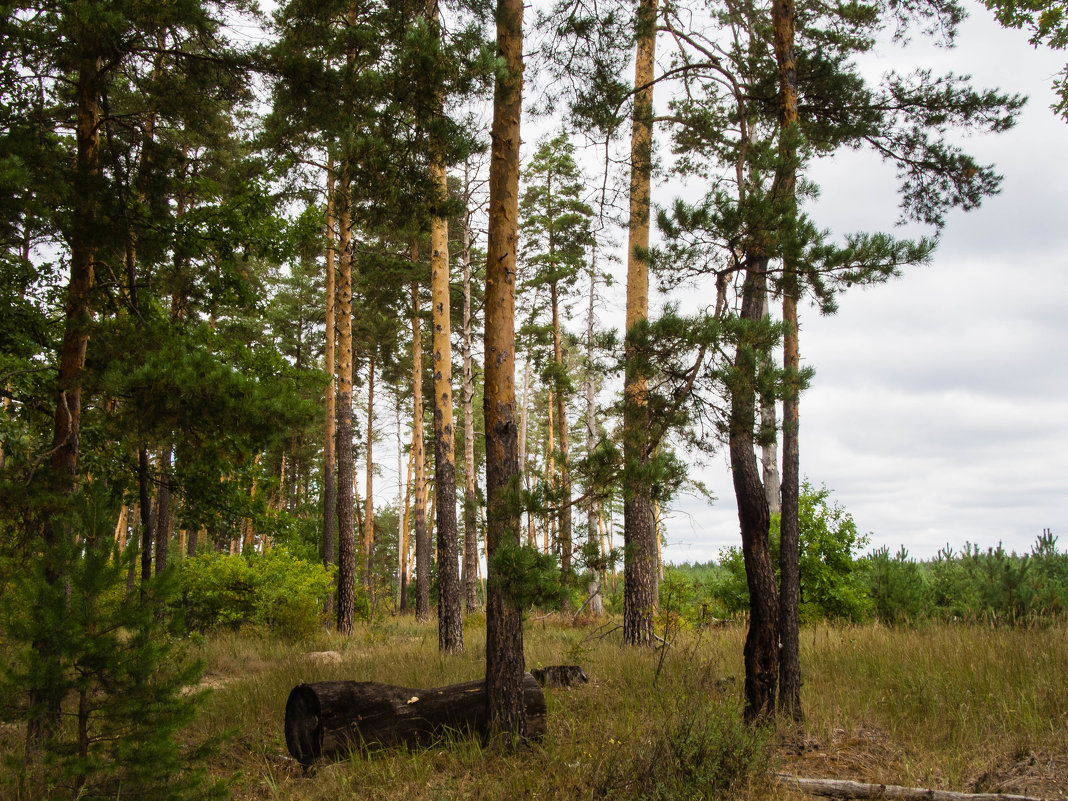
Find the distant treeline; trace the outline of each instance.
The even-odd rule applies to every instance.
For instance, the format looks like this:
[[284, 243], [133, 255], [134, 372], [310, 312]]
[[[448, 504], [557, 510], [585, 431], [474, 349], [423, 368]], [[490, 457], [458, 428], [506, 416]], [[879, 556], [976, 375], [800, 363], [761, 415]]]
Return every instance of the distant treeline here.
[[[858, 621], [875, 619], [892, 624], [932, 620], [953, 620], [1011, 624], [1036, 622], [1068, 613], [1068, 554], [1057, 549], [1057, 537], [1048, 528], [1039, 536], [1029, 553], [1008, 552], [1000, 545], [984, 549], [967, 542], [959, 552], [944, 546], [933, 559], [920, 560], [910, 557], [904, 546], [892, 555], [886, 546], [854, 558], [852, 547], [866, 542], [864, 538], [831, 537], [822, 542], [802, 542], [801, 593], [801, 622], [813, 622], [824, 619]], [[730, 547], [722, 552], [720, 561], [666, 566], [660, 589], [661, 611], [695, 624], [746, 613], [749, 600], [740, 550]], [[773, 547], [777, 550], [777, 531], [773, 531]]]

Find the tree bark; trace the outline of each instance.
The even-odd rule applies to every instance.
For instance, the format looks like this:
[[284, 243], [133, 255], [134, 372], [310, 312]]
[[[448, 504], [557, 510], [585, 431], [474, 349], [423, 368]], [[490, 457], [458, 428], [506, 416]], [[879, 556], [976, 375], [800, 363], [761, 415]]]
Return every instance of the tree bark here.
[[464, 589], [466, 611], [470, 614], [478, 609], [477, 588], [478, 552], [477, 500], [475, 467], [474, 430], [474, 388], [472, 356], [471, 268], [470, 181], [467, 164], [465, 164], [465, 205], [462, 234], [463, 238], [463, 288], [464, 296], [463, 319], [463, 400], [464, 422], [464, 546], [462, 581]]
[[[324, 393], [325, 413], [323, 467], [323, 543], [322, 550], [324, 566], [329, 570], [335, 561], [337, 485], [335, 447], [336, 441], [336, 374], [335, 269], [335, 234], [334, 223], [335, 205], [334, 192], [335, 184], [333, 159], [327, 166], [326, 234], [327, 238], [325, 286], [325, 346], [324, 365], [329, 381]], [[333, 614], [333, 593], [328, 595], [325, 612], [328, 618]]]
[[[746, 708], [746, 721], [760, 721], [774, 713], [778, 675], [778, 596], [768, 537], [770, 518], [754, 447], [754, 432], [756, 399], [755, 378], [761, 346], [743, 333], [736, 352], [729, 424], [729, 447], [732, 475], [738, 509], [744, 561], [750, 598], [750, 624], [744, 648]], [[747, 254], [741, 313], [742, 319], [759, 326], [766, 281], [767, 257], [755, 250]]]
[[339, 177], [339, 190], [336, 201], [339, 226], [339, 252], [337, 331], [338, 344], [337, 409], [337, 475], [338, 563], [337, 586], [337, 631], [342, 634], [352, 634], [355, 620], [355, 469], [353, 447], [353, 399], [352, 268], [350, 189], [347, 165], [342, 164]]
[[364, 504], [363, 533], [364, 575], [364, 585], [369, 601], [372, 601], [373, 585], [372, 569], [373, 565], [374, 529], [373, 486], [373, 456], [375, 361], [373, 354], [368, 360], [368, 390], [367, 413], [366, 458], [366, 480]]
[[653, 87], [657, 7], [657, 0], [640, 0], [637, 15], [637, 44], [631, 152], [630, 205], [628, 233], [623, 443], [624, 453], [624, 603], [623, 639], [627, 645], [648, 645], [653, 643], [653, 616], [657, 602], [653, 509], [648, 470], [651, 454], [647, 437], [649, 426], [645, 397], [646, 379], [637, 367], [638, 357], [634, 328], [648, 319], [648, 264], [653, 106]]
[[[803, 716], [800, 698], [801, 674], [799, 655], [799, 519], [798, 373], [799, 365], [797, 310], [799, 287], [794, 254], [788, 246], [783, 253], [783, 318], [785, 326], [783, 352], [787, 386], [783, 415], [783, 465], [781, 490], [782, 504], [780, 527], [780, 627], [781, 647], [779, 704], [783, 711], [798, 722]], [[783, 223], [788, 229], [782, 240], [790, 244], [796, 217], [795, 191], [797, 163], [796, 139], [799, 121], [796, 54], [794, 44], [796, 14], [794, 0], [772, 0], [772, 16], [774, 48], [779, 71], [780, 103], [780, 158], [775, 190], [784, 206]]]
[[[422, 622], [429, 618], [429, 594], [430, 546], [426, 520], [425, 449], [423, 427], [422, 351], [422, 331], [418, 283], [412, 282], [413, 368], [413, 443], [415, 479], [414, 508], [416, 591], [416, 620]], [[418, 258], [417, 245], [413, 240], [411, 251], [412, 262], [416, 262]]]
[[166, 569], [171, 529], [172, 512], [171, 507], [171, 474], [172, 452], [169, 446], [163, 450], [160, 457], [159, 474], [159, 487], [157, 493], [154, 548], [155, 554], [154, 572], [157, 576]]
[[[596, 246], [594, 246], [593, 257], [591, 261], [589, 299], [586, 335], [586, 355], [587, 359], [585, 389], [586, 423], [586, 432], [585, 441], [587, 454], [591, 454], [596, 446], [596, 416], [594, 370], [594, 334], [596, 287]], [[603, 549], [599, 549], [598, 526], [598, 511], [595, 493], [587, 486], [586, 516], [587, 534], [587, 548], [591, 551], [598, 547], [598, 555], [603, 558]], [[599, 618], [603, 613], [603, 601], [601, 589], [601, 577], [600, 558], [592, 571], [587, 589], [590, 599], [589, 606], [592, 614]]]
[[519, 473], [515, 411], [515, 334], [514, 321], [520, 138], [523, 72], [523, 0], [497, 0], [497, 54], [504, 67], [496, 72], [489, 188], [490, 192], [485, 311], [485, 387], [484, 410], [486, 431], [488, 596], [487, 603], [486, 685], [490, 735], [510, 746], [528, 734], [523, 706], [523, 639], [521, 613], [498, 583], [494, 557], [502, 547], [519, 547], [520, 517], [518, 513]]
[[[298, 685], [291, 692], [286, 705], [284, 728], [287, 746], [291, 755], [306, 766], [323, 757], [340, 756], [354, 749], [371, 745], [426, 745], [449, 733], [477, 734], [486, 735], [489, 731], [486, 681], [480, 680], [440, 688], [424, 689], [408, 688], [372, 682], [337, 681]], [[529, 736], [540, 736], [546, 731], [546, 704], [542, 688], [530, 673], [522, 677], [521, 710]]]
[[552, 318], [554, 359], [557, 369], [554, 396], [556, 411], [556, 425], [560, 456], [559, 465], [559, 508], [557, 537], [560, 553], [561, 575], [563, 586], [560, 609], [565, 615], [570, 612], [570, 592], [572, 573], [572, 529], [571, 478], [569, 466], [569, 446], [563, 374], [564, 368], [564, 355], [559, 314], [557, 280], [550, 282], [550, 294]]

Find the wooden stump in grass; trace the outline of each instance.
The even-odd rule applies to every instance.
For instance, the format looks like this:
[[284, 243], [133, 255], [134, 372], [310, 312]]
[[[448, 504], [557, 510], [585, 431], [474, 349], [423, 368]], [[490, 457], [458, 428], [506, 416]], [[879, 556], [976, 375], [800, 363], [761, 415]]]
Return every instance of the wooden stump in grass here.
[[[366, 745], [425, 744], [449, 731], [484, 736], [488, 730], [485, 680], [429, 689], [407, 688], [373, 682], [337, 681], [297, 685], [290, 693], [285, 709], [285, 737], [289, 753], [305, 766], [320, 758], [335, 756]], [[529, 672], [523, 679], [524, 707], [528, 737], [539, 738], [546, 730], [546, 705], [542, 689]]]

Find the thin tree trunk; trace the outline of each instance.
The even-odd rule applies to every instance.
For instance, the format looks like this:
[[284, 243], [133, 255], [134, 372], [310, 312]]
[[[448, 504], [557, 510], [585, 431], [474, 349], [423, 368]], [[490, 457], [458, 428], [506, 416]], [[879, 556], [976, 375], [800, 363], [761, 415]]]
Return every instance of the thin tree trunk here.
[[[778, 462], [776, 405], [773, 394], [762, 394], [760, 398], [761, 434], [761, 456], [762, 478], [770, 514], [773, 516], [781, 513], [780, 488], [780, 480]], [[769, 371], [773, 369], [770, 353], [764, 353], [760, 361], [760, 371]], [[762, 310], [762, 317], [767, 320], [770, 316], [766, 295]]]
[[157, 575], [166, 569], [171, 529], [172, 512], [171, 507], [171, 490], [170, 485], [172, 452], [169, 446], [162, 451], [160, 456], [159, 473], [159, 485], [157, 493], [157, 505], [155, 525], [155, 565], [154, 570]]
[[407, 596], [407, 590], [410, 574], [409, 570], [410, 562], [410, 541], [409, 536], [413, 490], [413, 474], [415, 450], [413, 433], [413, 443], [410, 449], [409, 456], [401, 538], [400, 571], [401, 599], [400, 606], [401, 612], [406, 611], [408, 607]]
[[141, 526], [141, 568], [140, 573], [142, 598], [146, 596], [148, 583], [151, 575], [152, 557], [152, 546], [154, 539], [154, 529], [153, 502], [151, 492], [151, 471], [148, 450], [143, 443], [138, 451], [138, 478]]
[[[525, 490], [530, 491], [530, 479], [527, 469], [527, 453], [529, 410], [530, 365], [529, 351], [524, 361], [522, 398], [520, 412], [520, 424], [518, 436], [518, 467]], [[536, 545], [534, 517], [530, 511], [526, 511], [528, 544]]]
[[366, 444], [366, 478], [363, 525], [364, 577], [364, 586], [370, 601], [372, 593], [373, 582], [372, 580], [374, 537], [373, 480], [373, 449], [375, 361], [373, 356], [369, 358], [368, 369], [367, 431]]
[[[335, 184], [333, 158], [330, 158], [327, 168], [326, 234], [327, 238], [325, 288], [325, 341], [324, 368], [329, 380], [324, 392], [325, 415], [323, 469], [323, 539], [322, 550], [324, 566], [329, 570], [335, 562], [337, 491], [336, 458], [336, 386], [335, 255]], [[333, 613], [334, 592], [328, 594], [324, 612], [329, 620]]]
[[[462, 653], [464, 649], [456, 506], [456, 482], [452, 371], [450, 280], [447, 219], [439, 213], [431, 217], [431, 274], [433, 345], [434, 432], [435, 454], [434, 488], [436, 503], [439, 649], [447, 653]], [[441, 204], [447, 200], [447, 182], [444, 160], [440, 153], [436, 153], [431, 167], [431, 179]], [[437, 28], [436, 3], [432, 3], [431, 23]]]
[[650, 222], [650, 203], [654, 60], [656, 32], [657, 0], [640, 0], [637, 13], [637, 45], [631, 151], [630, 201], [627, 259], [626, 352], [623, 422], [624, 464], [624, 605], [623, 640], [627, 645], [648, 645], [653, 643], [653, 616], [657, 601], [653, 510], [647, 470], [651, 455], [648, 440], [648, 411], [645, 398], [646, 378], [638, 367], [638, 355], [633, 337], [634, 328], [648, 319], [648, 257]]
[[[594, 363], [594, 334], [596, 287], [596, 243], [591, 261], [586, 338], [585, 412], [586, 422], [585, 442], [587, 455], [592, 454], [596, 447], [596, 421]], [[586, 504], [587, 550], [591, 552], [598, 549], [598, 559], [590, 573], [587, 591], [591, 599], [589, 607], [592, 614], [599, 617], [603, 614], [603, 605], [601, 587], [600, 557], [603, 557], [603, 550], [598, 547], [597, 502], [591, 487], [586, 487], [587, 498]]]
[[[423, 428], [422, 368], [422, 331], [418, 283], [412, 283], [413, 366], [413, 418], [414, 436], [413, 445], [415, 465], [415, 497], [414, 510], [416, 581], [416, 621], [423, 622], [429, 618], [429, 596], [430, 546], [426, 518], [425, 450]], [[417, 244], [412, 242], [412, 262], [418, 261]]]
[[[780, 627], [781, 647], [779, 704], [782, 710], [796, 721], [801, 721], [803, 715], [800, 698], [801, 674], [799, 655], [799, 522], [798, 374], [799, 364], [797, 309], [799, 290], [794, 253], [783, 252], [784, 367], [787, 383], [783, 416], [783, 460], [780, 562]], [[774, 47], [779, 71], [780, 99], [780, 160], [776, 194], [781, 196], [785, 205], [785, 224], [793, 228], [796, 216], [795, 190], [797, 162], [796, 136], [799, 122], [796, 54], [794, 49], [795, 11], [794, 0], [772, 0], [772, 14]], [[787, 235], [784, 240], [789, 242], [794, 238]]]
[[570, 612], [570, 591], [572, 580], [572, 528], [571, 479], [569, 463], [569, 445], [564, 384], [564, 353], [558, 303], [558, 286], [555, 280], [550, 283], [550, 295], [552, 316], [554, 359], [557, 368], [554, 395], [556, 414], [557, 437], [559, 445], [559, 496], [557, 501], [560, 505], [557, 524], [557, 537], [559, 544], [562, 582], [564, 586], [560, 608], [565, 615]]
[[397, 593], [395, 601], [395, 608], [397, 612], [403, 611], [405, 607], [403, 600], [405, 556], [403, 548], [406, 543], [406, 509], [403, 518], [401, 511], [404, 504], [405, 488], [403, 469], [403, 457], [401, 409], [399, 388], [394, 387], [396, 438], [398, 492], [397, 497], [398, 522], [397, 543], [398, 556], [397, 561]]
[[[760, 348], [744, 337], [738, 343], [734, 370], [738, 371], [732, 396], [729, 426], [729, 446], [732, 475], [738, 509], [744, 561], [750, 598], [750, 623], [744, 650], [746, 707], [745, 716], [748, 721], [762, 720], [774, 713], [778, 675], [778, 596], [768, 537], [770, 516], [754, 448], [754, 432], [756, 399], [755, 382]], [[741, 316], [753, 326], [759, 325], [766, 280], [767, 257], [758, 253], [748, 253], [746, 259]]]
[[353, 411], [352, 262], [350, 206], [350, 190], [347, 165], [343, 164], [340, 171], [339, 192], [336, 202], [339, 221], [339, 257], [337, 326], [338, 350], [337, 445], [337, 474], [338, 562], [337, 587], [337, 631], [342, 634], [351, 634], [354, 628], [355, 608], [355, 470], [353, 448]]
[[516, 500], [520, 488], [515, 411], [515, 333], [514, 322], [520, 132], [522, 89], [523, 0], [497, 0], [497, 53], [502, 62], [495, 83], [491, 162], [485, 313], [485, 391], [484, 408], [486, 431], [488, 597], [487, 601], [486, 684], [491, 736], [510, 746], [526, 734], [522, 687], [524, 662], [521, 611], [498, 582], [494, 559], [503, 548], [519, 548], [519, 518]]
[[478, 547], [477, 507], [474, 437], [474, 388], [472, 356], [471, 267], [471, 235], [469, 202], [470, 182], [468, 166], [465, 162], [465, 207], [462, 232], [463, 254], [463, 288], [464, 296], [463, 319], [463, 390], [464, 438], [464, 549], [462, 579], [467, 614], [474, 613], [478, 607], [477, 589]]

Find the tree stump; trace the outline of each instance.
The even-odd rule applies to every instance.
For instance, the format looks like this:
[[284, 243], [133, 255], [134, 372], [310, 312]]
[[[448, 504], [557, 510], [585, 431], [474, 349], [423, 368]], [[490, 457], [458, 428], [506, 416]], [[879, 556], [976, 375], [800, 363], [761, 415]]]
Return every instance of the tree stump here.
[[[337, 681], [297, 685], [290, 693], [285, 709], [285, 737], [289, 753], [306, 767], [321, 757], [332, 757], [366, 745], [427, 744], [449, 730], [466, 734], [487, 735], [489, 722], [484, 679], [471, 682], [430, 689], [407, 688], [373, 682]], [[528, 736], [536, 738], [544, 734], [546, 727], [546, 703], [541, 687], [529, 672], [523, 678], [523, 702]]]

